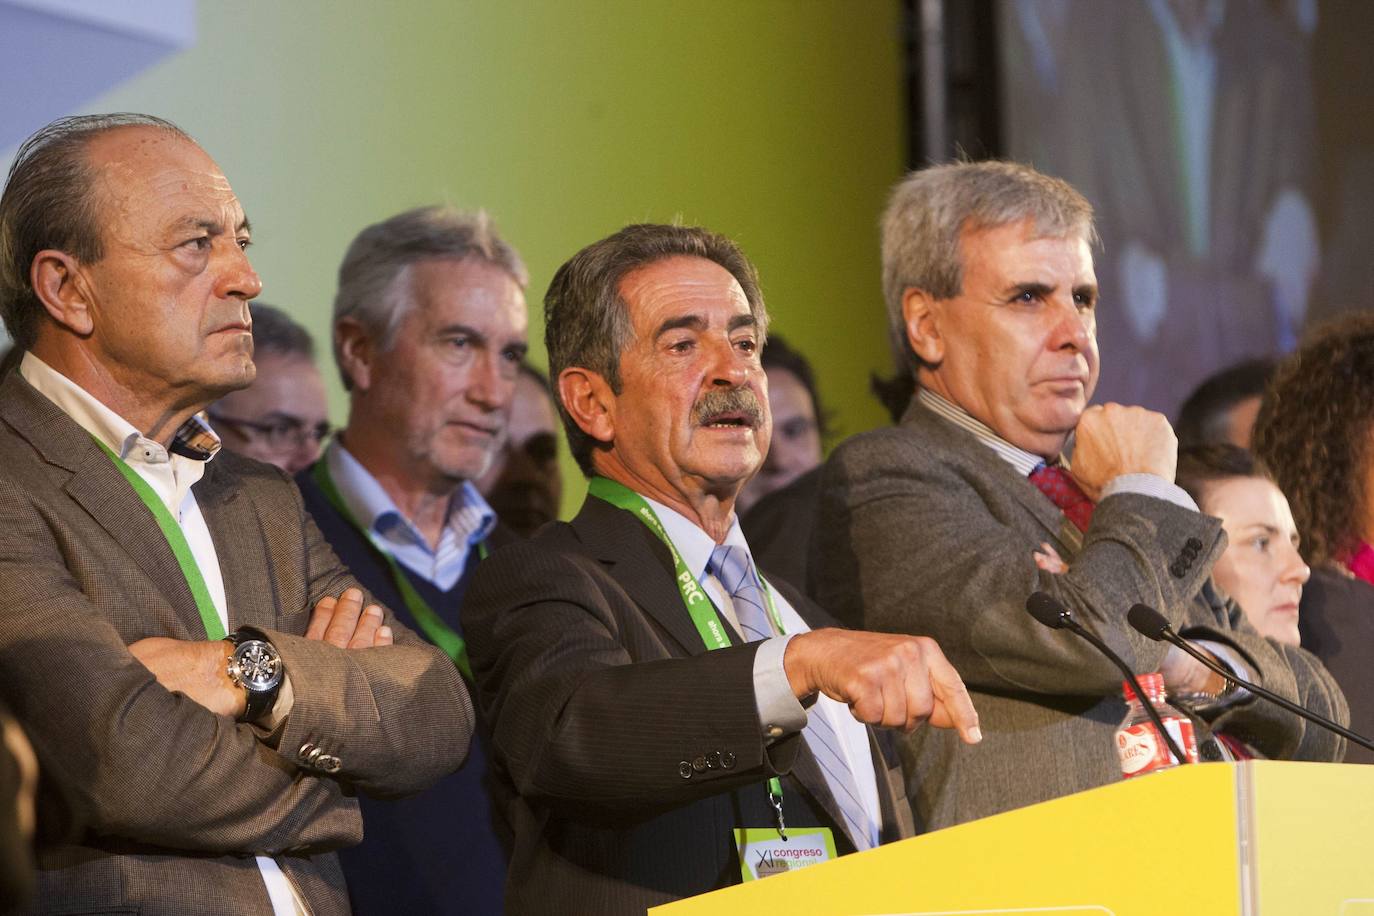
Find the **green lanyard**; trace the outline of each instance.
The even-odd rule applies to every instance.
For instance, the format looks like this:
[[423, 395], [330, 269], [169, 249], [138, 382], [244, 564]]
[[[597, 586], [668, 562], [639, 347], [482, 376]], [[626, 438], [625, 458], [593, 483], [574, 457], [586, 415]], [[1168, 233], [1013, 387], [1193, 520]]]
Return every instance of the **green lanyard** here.
[[[706, 648], [712, 650], [728, 647], [730, 643], [715, 607], [681, 557], [656, 514], [643, 497], [616, 481], [597, 476], [590, 479], [588, 489], [589, 494], [632, 514], [645, 524], [667, 547], [673, 559], [676, 581], [684, 604]], [[768, 781], [770, 800], [774, 806], [780, 835], [786, 840], [785, 827], [782, 811], [782, 787], [778, 777], [771, 777]], [[785, 632], [780, 616], [775, 606], [771, 589], [760, 575], [759, 579], [770, 618], [780, 634]]]
[[153, 515], [179, 565], [194, 599], [208, 639], [213, 641], [225, 639], [226, 630], [215, 607], [182, 528], [150, 485], [132, 468], [102, 441], [96, 438], [96, 442], [112, 461]]
[[[394, 584], [412, 617], [429, 640], [448, 655], [466, 680], [471, 684], [473, 677], [465, 643], [462, 637], [444, 622], [419, 593], [392, 555], [373, 541], [369, 533], [350, 512], [326, 466], [326, 460], [322, 457], [313, 467], [311, 475], [331, 505], [345, 520], [359, 531], [376, 548], [388, 565]], [[479, 559], [486, 559], [488, 552], [485, 542], [477, 544]]]

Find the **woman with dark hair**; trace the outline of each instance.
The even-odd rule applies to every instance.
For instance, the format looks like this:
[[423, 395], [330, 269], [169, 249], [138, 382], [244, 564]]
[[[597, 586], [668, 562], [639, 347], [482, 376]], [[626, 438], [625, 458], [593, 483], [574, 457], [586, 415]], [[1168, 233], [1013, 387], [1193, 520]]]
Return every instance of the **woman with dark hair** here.
[[1311, 570], [1300, 555], [1298, 532], [1286, 497], [1256, 463], [1249, 452], [1228, 442], [1181, 449], [1178, 455], [1176, 482], [1194, 498], [1202, 512], [1221, 519], [1228, 539], [1227, 548], [1212, 570], [1213, 581], [1240, 605], [1250, 623], [1263, 635], [1290, 645], [1299, 645], [1299, 603]]
[[[1296, 352], [1281, 362], [1264, 398], [1254, 432], [1254, 450], [1288, 498], [1302, 539], [1302, 554], [1314, 570], [1300, 606], [1301, 644], [1322, 659], [1347, 695], [1351, 711], [1351, 727], [1362, 734], [1374, 734], [1374, 669], [1368, 657], [1374, 640], [1374, 313], [1362, 312], [1342, 317], [1318, 329]], [[1374, 762], [1374, 754], [1351, 744], [1347, 761]]]

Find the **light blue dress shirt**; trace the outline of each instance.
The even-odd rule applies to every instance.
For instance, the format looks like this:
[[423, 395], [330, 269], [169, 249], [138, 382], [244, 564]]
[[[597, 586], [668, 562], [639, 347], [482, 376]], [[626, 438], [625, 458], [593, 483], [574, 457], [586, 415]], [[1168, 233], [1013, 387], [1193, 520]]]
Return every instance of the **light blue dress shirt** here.
[[390, 555], [409, 570], [444, 592], [454, 587], [464, 574], [472, 548], [489, 536], [496, 523], [495, 513], [470, 481], [464, 481], [453, 495], [438, 546], [433, 548], [412, 522], [404, 516], [376, 479], [339, 441], [335, 440], [327, 449], [324, 458], [331, 477], [349, 511], [358, 522], [366, 526], [366, 533], [377, 548]]

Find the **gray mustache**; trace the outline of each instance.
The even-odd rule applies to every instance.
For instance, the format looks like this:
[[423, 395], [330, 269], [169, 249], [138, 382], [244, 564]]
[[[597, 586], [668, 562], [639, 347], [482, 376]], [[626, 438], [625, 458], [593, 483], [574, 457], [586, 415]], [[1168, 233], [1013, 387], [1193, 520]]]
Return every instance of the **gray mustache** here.
[[756, 428], [762, 423], [763, 409], [754, 391], [748, 388], [711, 389], [697, 401], [693, 409], [693, 422], [698, 425], [707, 425], [726, 415], [736, 414], [745, 418], [751, 428]]

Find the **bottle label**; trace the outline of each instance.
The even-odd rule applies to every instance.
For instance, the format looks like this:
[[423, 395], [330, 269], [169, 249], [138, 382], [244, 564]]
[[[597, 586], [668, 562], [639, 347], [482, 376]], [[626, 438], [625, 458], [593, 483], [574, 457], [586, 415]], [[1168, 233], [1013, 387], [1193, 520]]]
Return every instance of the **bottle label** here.
[[[1178, 763], [1158, 734], [1152, 723], [1146, 721], [1121, 728], [1116, 734], [1117, 748], [1123, 773], [1127, 778], [1173, 766]], [[1197, 748], [1192, 722], [1186, 719], [1167, 717], [1163, 719], [1166, 728], [1190, 762], [1197, 762]]]

